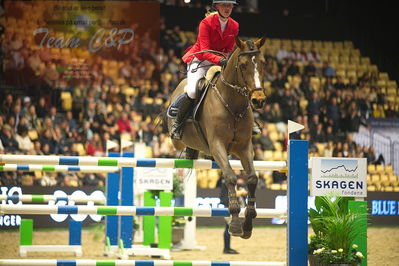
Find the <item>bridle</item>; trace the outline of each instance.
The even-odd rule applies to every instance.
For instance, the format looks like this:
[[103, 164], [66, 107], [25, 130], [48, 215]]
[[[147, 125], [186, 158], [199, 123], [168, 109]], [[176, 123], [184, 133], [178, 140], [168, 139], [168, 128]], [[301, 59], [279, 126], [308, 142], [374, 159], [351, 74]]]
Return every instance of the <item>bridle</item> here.
[[[245, 108], [241, 112], [237, 114], [232, 110], [230, 106], [225, 100], [217, 88], [215, 83], [210, 82], [211, 87], [213, 88], [216, 94], [222, 103], [229, 112], [234, 118], [236, 122], [242, 118], [243, 118], [247, 111], [250, 107], [250, 103], [249, 98], [254, 92], [263, 90], [263, 88], [255, 88], [249, 91], [248, 89], [245, 83], [244, 75], [242, 69], [239, 69], [238, 62], [240, 61], [238, 60], [240, 56], [252, 56], [252, 61], [256, 68], [256, 64], [254, 60], [255, 55], [259, 54], [261, 50], [254, 49], [254, 45], [253, 41], [248, 41], [248, 46], [249, 44], [251, 50], [249, 51], [240, 52], [237, 56], [237, 60], [235, 65], [235, 69], [238, 77], [239, 75], [243, 81], [245, 85], [243, 86], [234, 85], [226, 81], [223, 74], [224, 70], [223, 67], [220, 75], [220, 79], [223, 84], [233, 89], [240, 95], [247, 99], [247, 104]], [[226, 58], [227, 54], [213, 50], [204, 50], [188, 55], [191, 56], [196, 54], [208, 52], [217, 54], [222, 56]], [[233, 53], [228, 58], [228, 62], [229, 61]], [[191, 61], [195, 60], [193, 58]], [[191, 71], [197, 71], [196, 70]]]
[[[238, 67], [238, 63], [240, 56], [252, 56], [252, 62], [256, 65], [255, 63], [254, 56], [260, 53], [260, 50], [256, 49], [254, 49], [254, 43], [251, 41], [249, 41], [249, 45], [252, 49], [249, 51], [240, 52], [237, 56], [237, 60], [235, 65], [234, 67], [236, 71], [237, 75], [237, 77], [241, 77], [242, 82], [243, 81], [245, 85], [243, 86], [234, 85], [226, 81], [226, 80], [223, 75], [224, 69], [222, 69], [222, 73], [220, 75], [220, 79], [224, 85], [225, 85], [233, 89], [239, 94], [244, 97], [249, 98], [254, 92], [263, 90], [263, 88], [255, 88], [249, 91], [245, 83], [244, 75], [242, 69]], [[229, 60], [231, 56], [227, 59]]]
[[[234, 85], [226, 81], [223, 75], [223, 68], [221, 75], [220, 74], [222, 83], [229, 87], [233, 88], [237, 93], [247, 98], [253, 94], [254, 92], [264, 90], [261, 88], [255, 88], [249, 91], [246, 85], [242, 86]], [[242, 69], [239, 69], [238, 62], [240, 60], [238, 60], [240, 56], [252, 56], [252, 62], [256, 65], [254, 60], [254, 56], [260, 53], [260, 50], [256, 49], [253, 50], [241, 52], [237, 55], [237, 60], [235, 66], [234, 66], [238, 77], [239, 75], [244, 82], [245, 83], [244, 75]]]
[[[236, 91], [239, 95], [249, 98], [254, 92], [264, 90], [261, 88], [255, 88], [251, 90], [248, 90], [247, 86], [242, 86], [234, 85], [226, 81], [223, 75], [224, 69], [223, 67], [220, 77], [222, 83], [229, 87], [230, 87]], [[234, 65], [237, 75], [238, 76], [239, 75], [244, 82], [245, 83], [244, 75], [242, 69], [239, 70], [238, 64], [238, 60], [240, 56], [254, 56], [260, 53], [260, 50], [256, 49], [254, 49], [254, 45], [253, 41], [250, 40], [248, 44], [249, 44], [251, 50], [249, 51], [240, 52], [237, 56], [237, 61], [235, 67]], [[214, 50], [206, 49], [208, 50], [202, 50], [198, 52], [193, 53], [187, 56], [193, 56], [197, 54], [204, 53], [213, 53], [224, 57], [229, 59], [230, 60], [232, 53], [229, 58], [226, 53], [221, 52]], [[197, 66], [197, 68], [202, 67], [207, 67], [205, 66]], [[253, 57], [252, 61], [255, 65], [254, 59]], [[195, 70], [197, 69], [190, 70], [194, 72], [197, 71]], [[189, 64], [195, 59], [193, 58]]]

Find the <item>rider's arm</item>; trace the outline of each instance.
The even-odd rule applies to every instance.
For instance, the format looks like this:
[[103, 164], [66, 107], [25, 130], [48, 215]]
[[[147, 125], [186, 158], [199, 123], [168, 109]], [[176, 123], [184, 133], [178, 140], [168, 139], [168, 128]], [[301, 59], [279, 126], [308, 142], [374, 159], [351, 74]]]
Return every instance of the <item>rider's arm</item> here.
[[[212, 30], [210, 25], [203, 21], [200, 24], [199, 28], [198, 41], [200, 45], [200, 49], [203, 50], [211, 49], [210, 40], [211, 30]], [[220, 60], [223, 57], [210, 53], [202, 53], [197, 56], [198, 58], [202, 60], [206, 60], [214, 64], [219, 64]]]

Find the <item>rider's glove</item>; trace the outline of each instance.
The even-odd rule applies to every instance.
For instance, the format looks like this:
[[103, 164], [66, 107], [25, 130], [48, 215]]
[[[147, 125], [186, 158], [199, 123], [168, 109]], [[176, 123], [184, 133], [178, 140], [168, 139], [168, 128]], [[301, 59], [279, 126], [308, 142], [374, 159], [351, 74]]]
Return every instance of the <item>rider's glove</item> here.
[[227, 59], [225, 58], [221, 58], [219, 62], [219, 65], [223, 67], [226, 65], [227, 61]]

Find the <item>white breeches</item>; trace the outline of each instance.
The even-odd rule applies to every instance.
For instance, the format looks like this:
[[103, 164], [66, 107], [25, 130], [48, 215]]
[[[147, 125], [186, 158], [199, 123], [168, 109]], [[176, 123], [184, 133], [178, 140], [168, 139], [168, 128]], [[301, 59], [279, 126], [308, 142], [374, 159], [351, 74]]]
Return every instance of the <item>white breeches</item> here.
[[187, 80], [186, 91], [188, 95], [191, 99], [196, 99], [197, 95], [196, 91], [196, 87], [197, 81], [201, 78], [205, 76], [207, 71], [213, 64], [208, 61], [204, 61], [200, 64], [200, 68], [196, 68], [200, 62], [198, 59], [194, 59], [187, 67]]

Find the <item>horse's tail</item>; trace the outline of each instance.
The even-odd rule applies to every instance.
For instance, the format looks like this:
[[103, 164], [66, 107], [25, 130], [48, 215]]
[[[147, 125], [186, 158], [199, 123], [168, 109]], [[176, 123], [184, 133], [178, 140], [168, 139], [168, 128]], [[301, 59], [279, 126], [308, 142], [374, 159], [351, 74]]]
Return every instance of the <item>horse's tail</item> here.
[[155, 128], [161, 127], [162, 131], [160, 132], [164, 133], [168, 133], [167, 113], [167, 108], [165, 107], [163, 107], [160, 113], [159, 113], [155, 119]]

